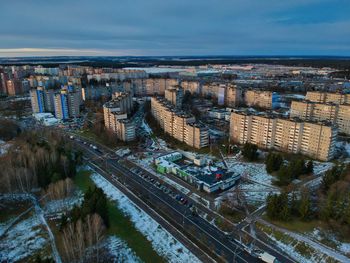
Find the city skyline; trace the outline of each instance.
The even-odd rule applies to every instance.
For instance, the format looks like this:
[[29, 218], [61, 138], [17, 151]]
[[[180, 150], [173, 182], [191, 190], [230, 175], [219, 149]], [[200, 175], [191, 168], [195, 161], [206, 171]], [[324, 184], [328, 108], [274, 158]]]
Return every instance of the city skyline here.
[[131, 3], [123, 1], [105, 1], [103, 5], [90, 1], [77, 1], [73, 3], [65, 0], [48, 4], [45, 0], [32, 3], [21, 1], [2, 3], [3, 14], [0, 21], [5, 26], [0, 29], [2, 40], [0, 44], [0, 57], [25, 56], [60, 56], [64, 55], [91, 56], [115, 56], [132, 55], [136, 56], [219, 55], [319, 55], [350, 56], [350, 20], [347, 16], [350, 10], [350, 4], [344, 0], [315, 0], [284, 2], [274, 0], [264, 1], [220, 1], [220, 5], [211, 0], [199, 1], [178, 1], [170, 3], [157, 0], [145, 1], [136, 0]]

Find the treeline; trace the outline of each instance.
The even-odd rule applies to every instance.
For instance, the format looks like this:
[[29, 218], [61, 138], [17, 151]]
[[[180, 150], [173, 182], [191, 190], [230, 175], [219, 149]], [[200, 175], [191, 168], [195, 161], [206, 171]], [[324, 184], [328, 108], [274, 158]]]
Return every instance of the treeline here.
[[107, 198], [102, 189], [96, 187], [94, 188], [89, 188], [84, 195], [83, 203], [79, 206], [75, 206], [68, 214], [61, 217], [60, 227], [60, 231], [62, 234], [62, 240], [64, 248], [63, 255], [66, 262], [99, 262], [101, 252], [98, 243], [102, 241], [105, 235], [106, 229], [109, 225]]
[[287, 193], [275, 194], [270, 194], [267, 198], [267, 214], [269, 218], [274, 220], [289, 221], [292, 217], [296, 217], [302, 220], [310, 220], [313, 216], [313, 212], [311, 202], [310, 195], [307, 189], [303, 189], [298, 199], [295, 194], [290, 197]]
[[297, 156], [287, 163], [284, 159], [282, 155], [278, 153], [270, 152], [267, 156], [265, 160], [266, 170], [269, 173], [276, 173], [277, 179], [276, 184], [280, 186], [285, 186], [289, 184], [294, 180], [299, 178], [301, 175], [308, 174], [313, 172], [313, 161], [311, 160], [305, 161], [304, 157]]
[[247, 159], [249, 161], [256, 161], [258, 158], [258, 153], [257, 151], [258, 149], [256, 145], [246, 142], [243, 147], [242, 152], [243, 157]]
[[59, 134], [51, 130], [43, 130], [34, 132], [26, 132], [17, 137], [7, 154], [0, 157], [0, 179], [2, 183], [0, 189], [2, 192], [29, 191], [37, 187], [47, 188], [50, 183], [55, 183], [63, 179], [70, 178], [74, 176], [76, 172], [76, 166], [80, 164], [82, 155], [81, 152], [74, 150], [68, 142]]
[[304, 189], [300, 192], [274, 194], [268, 196], [267, 201], [267, 214], [269, 218], [276, 220], [288, 221], [292, 218], [297, 218], [304, 220], [318, 219], [327, 222], [331, 222], [333, 227], [337, 227], [342, 228], [345, 232], [350, 232], [350, 166], [338, 165], [327, 171], [324, 176], [321, 184], [318, 190], [311, 193], [306, 189]]
[[11, 140], [17, 136], [21, 131], [20, 127], [14, 121], [5, 119], [1, 119], [0, 122], [0, 140], [8, 141]]

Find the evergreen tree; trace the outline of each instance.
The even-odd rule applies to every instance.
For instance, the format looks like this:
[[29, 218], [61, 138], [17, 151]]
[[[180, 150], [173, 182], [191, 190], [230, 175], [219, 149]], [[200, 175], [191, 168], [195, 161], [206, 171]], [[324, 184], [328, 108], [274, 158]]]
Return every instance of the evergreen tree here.
[[299, 215], [302, 220], [306, 220], [310, 218], [311, 208], [310, 195], [306, 188], [304, 189], [301, 195], [301, 198], [299, 204], [299, 210], [298, 208]]
[[243, 147], [242, 151], [242, 155], [247, 159], [250, 161], [255, 161], [257, 159], [258, 155], [257, 150], [257, 146], [253, 144], [246, 142]]

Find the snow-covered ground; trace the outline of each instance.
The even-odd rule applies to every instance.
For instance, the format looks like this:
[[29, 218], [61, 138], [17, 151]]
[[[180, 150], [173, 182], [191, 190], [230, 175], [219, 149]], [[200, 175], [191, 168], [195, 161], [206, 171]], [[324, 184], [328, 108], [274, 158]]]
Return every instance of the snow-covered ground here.
[[100, 245], [104, 247], [105, 247], [109, 250], [109, 254], [114, 258], [112, 258], [113, 262], [118, 263], [140, 263], [142, 262], [140, 258], [130, 249], [124, 241], [120, 239], [115, 236], [111, 236], [107, 238], [106, 238], [102, 244]]
[[[350, 243], [343, 242], [339, 241], [335, 234], [330, 231], [326, 231], [315, 228], [312, 233], [309, 234], [310, 237], [317, 240], [318, 241], [323, 242], [325, 239], [328, 243], [332, 243], [336, 249], [338, 251], [344, 254], [345, 255], [350, 255]], [[350, 262], [350, 257], [349, 260]]]
[[[240, 189], [244, 194], [248, 203], [254, 205], [258, 205], [265, 201], [267, 196], [271, 193], [278, 193], [279, 189], [271, 184], [275, 178], [266, 172], [266, 168], [265, 164], [258, 163], [254, 163], [242, 162], [236, 160], [236, 158], [231, 158], [226, 160], [227, 163], [232, 170], [236, 173], [240, 174], [242, 179], [239, 185]], [[216, 202], [217, 207], [220, 203], [220, 200], [226, 196], [224, 195], [230, 194], [228, 191], [227, 193], [223, 193], [222, 198], [217, 198]]]
[[115, 187], [102, 177], [101, 175], [94, 173], [91, 177], [97, 186], [103, 189], [107, 196], [113, 200], [117, 201], [118, 208], [131, 218], [130, 219], [138, 230], [151, 242], [153, 247], [158, 254], [164, 256], [168, 262], [200, 262], [187, 248], [178, 241], [167, 231], [162, 227], [146, 213], [135, 205], [133, 202]]
[[[35, 215], [34, 215], [26, 219], [20, 221], [11, 228], [0, 240], [0, 262], [16, 262], [24, 259], [36, 252], [40, 251], [40, 250], [49, 245], [48, 236], [41, 223], [41, 220]], [[5, 227], [6, 223], [2, 226]]]
[[11, 145], [10, 143], [6, 143], [5, 141], [0, 140], [0, 156], [6, 154], [8, 150]]
[[54, 200], [49, 201], [45, 203], [44, 208], [45, 216], [50, 218], [51, 219], [52, 219], [57, 216], [60, 216], [63, 212], [71, 210], [74, 206], [75, 205], [80, 205], [83, 200], [83, 193], [80, 191], [76, 191], [73, 196], [64, 199]]

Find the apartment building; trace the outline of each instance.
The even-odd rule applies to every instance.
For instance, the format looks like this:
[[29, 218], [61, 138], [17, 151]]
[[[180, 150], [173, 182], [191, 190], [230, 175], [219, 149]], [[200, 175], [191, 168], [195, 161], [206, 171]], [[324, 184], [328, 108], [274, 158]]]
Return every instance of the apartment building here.
[[225, 90], [225, 102], [226, 106], [231, 107], [235, 107], [239, 106], [244, 102], [244, 98], [242, 89], [234, 85], [231, 84], [227, 86]]
[[203, 125], [202, 125], [198, 123], [188, 123], [185, 128], [185, 133], [184, 135], [186, 144], [198, 149], [208, 146], [209, 138], [209, 129]]
[[152, 116], [156, 119], [160, 126], [164, 131], [166, 133], [178, 140], [196, 148], [201, 148], [207, 146], [209, 141], [208, 129], [202, 125], [195, 124], [195, 119], [192, 115], [176, 110], [174, 106], [167, 100], [163, 98], [159, 97], [151, 97], [151, 110]]
[[72, 118], [79, 117], [80, 113], [81, 95], [81, 93], [71, 86], [65, 86], [61, 88], [61, 90], [54, 94], [54, 104], [55, 116], [57, 119], [66, 120], [70, 118]]
[[192, 94], [201, 94], [200, 83], [201, 82], [197, 81], [183, 80], [185, 81], [181, 81], [181, 86], [184, 90], [184, 92], [188, 91], [189, 92]]
[[182, 104], [183, 96], [183, 88], [180, 86], [176, 86], [178, 87], [171, 87], [166, 89], [165, 92], [165, 99], [167, 100], [173, 105], [177, 108], [181, 108]]
[[103, 108], [104, 116], [104, 122], [106, 128], [112, 131], [116, 134], [117, 138], [123, 141], [131, 141], [135, 140], [136, 136], [135, 132], [136, 128], [135, 124], [128, 118], [128, 114], [132, 111], [132, 98], [129, 93], [121, 92], [122, 93], [117, 92], [112, 100], [104, 104]]
[[309, 101], [321, 103], [325, 103], [344, 104], [350, 104], [350, 94], [334, 93], [328, 92], [312, 91], [308, 91], [306, 95], [305, 99]]
[[123, 85], [124, 89], [130, 91], [134, 94], [138, 96], [142, 96], [149, 95], [147, 96], [160, 95], [164, 95], [166, 89], [174, 86], [178, 86], [179, 82], [177, 79], [169, 78], [143, 78], [141, 79], [130, 79], [123, 81]]
[[40, 86], [35, 89], [31, 89], [30, 92], [31, 104], [33, 113], [40, 113], [49, 112], [54, 113], [55, 109], [54, 104], [54, 90], [52, 89], [46, 89]]
[[257, 107], [267, 109], [271, 109], [274, 107], [274, 103], [277, 95], [270, 91], [256, 90], [247, 90], [245, 93], [244, 98], [245, 104], [250, 107]]
[[319, 123], [304, 122], [296, 119], [286, 119], [265, 115], [253, 115], [243, 112], [232, 112], [230, 122], [230, 137], [231, 141], [242, 144], [246, 142], [254, 144], [263, 149], [274, 149], [286, 152], [296, 153], [300, 153], [320, 160], [327, 161], [333, 158], [336, 139], [338, 130], [335, 127], [329, 124], [319, 122]]
[[296, 117], [300, 118], [304, 120], [319, 121], [328, 121], [333, 124], [337, 125], [340, 133], [342, 133], [350, 135], [350, 105], [345, 104], [323, 103], [319, 103], [307, 101], [292, 101], [291, 108], [290, 117]]

